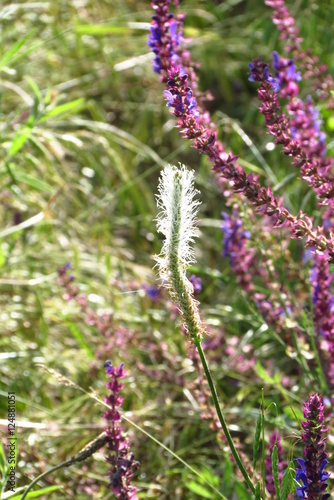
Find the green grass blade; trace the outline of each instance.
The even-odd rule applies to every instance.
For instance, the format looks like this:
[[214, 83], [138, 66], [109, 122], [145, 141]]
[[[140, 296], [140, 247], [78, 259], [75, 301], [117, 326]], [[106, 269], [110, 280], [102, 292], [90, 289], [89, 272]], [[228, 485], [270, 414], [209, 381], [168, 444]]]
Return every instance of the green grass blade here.
[[254, 440], [253, 449], [253, 471], [255, 471], [256, 463], [259, 450], [260, 439], [262, 424], [262, 412], [260, 408], [259, 413], [256, 425]]
[[5, 54], [0, 61], [0, 71], [10, 60], [14, 59], [13, 58], [26, 43], [27, 41], [35, 35], [36, 31], [37, 30], [32, 30], [24, 37], [16, 42]]
[[261, 483], [260, 481], [256, 484], [255, 493], [255, 500], [261, 500]]
[[21, 172], [14, 171], [14, 175], [17, 182], [21, 182], [34, 189], [40, 191], [49, 192], [47, 193], [52, 193], [54, 192], [54, 188], [49, 184], [34, 175]]
[[85, 98], [78, 98], [73, 101], [58, 105], [47, 111], [45, 115], [39, 120], [39, 124], [40, 123], [46, 122], [49, 118], [60, 117], [64, 118], [64, 116], [71, 114], [76, 114], [83, 110], [85, 106]]
[[83, 349], [86, 353], [90, 360], [94, 358], [94, 353], [92, 349], [91, 349], [84, 336], [76, 324], [70, 321], [67, 321], [66, 323], [73, 337], [77, 342], [81, 349]]
[[275, 444], [273, 448], [272, 455], [272, 471], [275, 489], [276, 496], [276, 500], [281, 500], [280, 493], [279, 473], [278, 464], [278, 458], [277, 445]]
[[[49, 493], [51, 494], [53, 492], [59, 490], [63, 488], [63, 486], [59, 485], [53, 485], [55, 486], [50, 486], [34, 492], [29, 492], [26, 497], [27, 499], [32, 498], [39, 498]], [[6, 495], [1, 498], [4, 500], [20, 500], [22, 497], [22, 495], [8, 496], [7, 497]]]
[[290, 492], [292, 492], [293, 481], [293, 477], [291, 472], [291, 468], [294, 465], [290, 463], [286, 469], [282, 479], [281, 492], [281, 500], [287, 500], [287, 498]]
[[31, 134], [32, 130], [33, 129], [29, 126], [24, 126], [18, 130], [15, 135], [12, 142], [8, 152], [9, 156], [11, 157], [13, 156], [21, 150], [24, 145], [28, 140]]

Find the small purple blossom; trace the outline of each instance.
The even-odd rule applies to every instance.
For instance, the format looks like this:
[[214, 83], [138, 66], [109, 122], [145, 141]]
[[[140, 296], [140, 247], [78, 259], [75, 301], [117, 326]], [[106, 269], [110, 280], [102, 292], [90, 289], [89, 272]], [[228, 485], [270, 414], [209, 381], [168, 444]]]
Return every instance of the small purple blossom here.
[[145, 285], [144, 288], [148, 297], [153, 301], [156, 302], [160, 297], [160, 293], [161, 289], [159, 287], [155, 286], [153, 286]]
[[178, 93], [174, 91], [174, 92], [167, 90], [163, 91], [167, 103], [167, 107], [173, 107], [177, 112], [181, 114], [186, 113], [195, 117], [199, 117], [199, 113], [196, 109], [197, 104], [196, 100], [192, 95], [192, 91], [188, 90], [184, 97]]
[[249, 231], [243, 230], [239, 231], [242, 227], [242, 221], [236, 217], [237, 214], [235, 213], [233, 218], [225, 212], [222, 213], [223, 220], [221, 226], [222, 231], [224, 235], [223, 248], [223, 257], [229, 257], [232, 262], [238, 252], [238, 250], [242, 250], [246, 239], [250, 238], [251, 235]]
[[296, 82], [299, 82], [301, 79], [301, 73], [296, 71], [296, 67], [293, 59], [289, 59], [280, 57], [277, 52], [273, 52], [273, 61], [272, 65], [275, 70], [275, 77], [279, 80], [280, 84], [280, 88], [279, 89], [281, 97], [290, 99], [297, 95], [299, 91], [299, 88]]
[[193, 275], [190, 276], [189, 281], [192, 283], [194, 291], [194, 295], [198, 295], [202, 291], [202, 287], [201, 278], [200, 278], [193, 274]]
[[281, 83], [282, 83], [279, 75], [276, 76], [276, 78], [272, 77], [272, 76], [269, 72], [267, 67], [264, 72], [264, 77], [267, 82], [270, 83], [271, 86], [274, 91], [274, 92], [278, 93], [281, 87]]

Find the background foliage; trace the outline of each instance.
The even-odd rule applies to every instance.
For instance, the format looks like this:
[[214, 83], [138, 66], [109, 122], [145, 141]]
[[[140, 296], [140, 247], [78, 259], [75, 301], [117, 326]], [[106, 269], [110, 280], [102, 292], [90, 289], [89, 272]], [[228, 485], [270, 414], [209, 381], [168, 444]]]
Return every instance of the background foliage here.
[[[181, 162], [194, 169], [202, 201], [199, 217], [201, 233], [196, 252], [198, 263], [194, 270], [202, 279], [201, 310], [208, 327], [225, 338], [238, 338], [236, 356], [255, 356], [259, 363], [251, 376], [242, 375], [236, 362], [232, 371], [222, 351], [212, 360], [214, 374], [234, 436], [251, 450], [262, 386], [267, 404], [274, 400], [278, 410], [270, 413], [267, 433], [276, 426], [290, 435], [298, 429], [289, 405], [300, 416], [300, 402], [309, 389], [317, 389], [312, 380], [297, 380], [285, 390], [282, 381], [285, 368], [297, 355], [286, 356], [285, 349], [237, 286], [226, 259], [222, 255], [220, 222], [225, 203], [206, 160], [179, 137], [162, 95], [162, 87], [152, 70], [146, 36], [152, 13], [149, 1], [60, 0], [56, 2], [3, 1], [0, 12], [1, 34], [1, 90], [0, 296], [2, 329], [0, 407], [2, 423], [6, 423], [7, 391], [15, 391], [17, 399], [18, 437], [18, 486], [26, 485], [38, 474], [72, 455], [100, 432], [102, 407], [81, 392], [63, 385], [38, 367], [39, 363], [60, 372], [87, 390], [92, 387], [101, 397], [105, 396], [103, 362], [109, 357], [115, 364], [124, 361], [129, 376], [125, 379], [125, 410], [131, 410], [131, 418], [194, 466], [229, 498], [248, 498], [243, 485], [232, 473], [232, 466], [223, 444], [218, 444], [207, 422], [200, 419], [200, 408], [190, 387], [197, 376], [189, 359], [177, 316], [163, 293], [158, 303], [151, 300], [146, 288], [156, 284], [152, 255], [160, 251], [161, 244], [153, 220], [156, 214], [155, 194], [159, 171], [167, 163]], [[210, 89], [215, 99], [208, 105], [219, 124], [222, 140], [234, 151], [249, 170], [260, 171], [280, 193], [285, 195], [294, 213], [303, 208], [316, 214], [314, 196], [297, 180], [298, 174], [278, 150], [269, 151], [262, 117], [257, 110], [256, 88], [248, 79], [248, 62], [260, 54], [268, 61], [273, 50], [280, 50], [279, 35], [272, 23], [269, 10], [260, 0], [200, 1], [181, 1], [181, 9], [187, 13], [185, 35], [193, 38], [189, 46], [194, 60], [200, 62], [200, 87]], [[141, 488], [141, 498], [215, 498], [211, 492], [171, 456], [128, 426], [133, 450], [141, 464], [136, 482]], [[45, 498], [112, 498], [107, 492], [107, 468], [102, 451], [84, 464], [48, 477], [40, 486], [60, 485], [61, 489], [46, 494]], [[333, 74], [333, 1], [319, 2], [305, 1], [289, 2], [307, 46], [313, 49]], [[76, 303], [64, 300], [57, 278], [57, 269], [69, 261], [81, 292], [87, 295], [91, 308], [112, 314], [112, 328], [106, 336], [86, 322]], [[295, 242], [291, 246], [291, 267], [298, 273], [302, 247]], [[333, 117], [324, 109], [325, 126], [329, 137], [334, 128]], [[274, 376], [267, 375], [266, 367], [274, 367]], [[263, 254], [271, 241], [263, 242]], [[333, 141], [329, 143], [329, 153], [333, 152]], [[287, 455], [294, 441], [290, 439]]]

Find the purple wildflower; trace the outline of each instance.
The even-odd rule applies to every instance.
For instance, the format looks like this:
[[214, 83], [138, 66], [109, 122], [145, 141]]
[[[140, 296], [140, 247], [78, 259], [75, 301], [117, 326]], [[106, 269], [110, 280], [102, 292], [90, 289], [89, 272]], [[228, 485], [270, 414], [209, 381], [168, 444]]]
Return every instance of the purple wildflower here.
[[334, 386], [334, 298], [331, 292], [333, 277], [329, 271], [329, 265], [324, 255], [314, 255], [313, 266], [310, 277], [312, 285], [313, 317], [316, 330], [318, 334], [318, 341], [322, 350], [324, 358], [327, 378], [330, 384]]
[[134, 500], [138, 499], [136, 492], [140, 491], [136, 487], [131, 485], [131, 482], [134, 472], [138, 467], [138, 463], [134, 461], [134, 454], [129, 452], [129, 445], [127, 440], [124, 436], [122, 427], [118, 423], [121, 419], [121, 415], [118, 410], [123, 406], [124, 399], [119, 393], [124, 386], [118, 381], [125, 376], [124, 363], [119, 366], [113, 367], [109, 360], [104, 364], [107, 375], [111, 378], [111, 381], [106, 383], [106, 387], [110, 390], [110, 395], [103, 400], [111, 407], [102, 415], [108, 423], [106, 434], [108, 438], [107, 447], [110, 453], [107, 457], [107, 461], [110, 465], [109, 476], [110, 482], [109, 487], [117, 499], [124, 500]]
[[[299, 126], [299, 122], [294, 118], [291, 123], [289, 119], [284, 113], [279, 111], [280, 106], [279, 103], [277, 93], [273, 91], [272, 82], [268, 80], [268, 65], [259, 59], [253, 60], [251, 71], [255, 81], [261, 83], [258, 93], [261, 104], [259, 108], [264, 116], [269, 133], [274, 136], [276, 144], [282, 144], [284, 154], [292, 158], [292, 164], [299, 168], [302, 176], [314, 190], [323, 205], [334, 206], [334, 177], [330, 174], [324, 175], [332, 164], [332, 160], [323, 158], [314, 153], [320, 153], [320, 149], [315, 151], [313, 144], [311, 146], [311, 137], [319, 140], [319, 123], [314, 121], [316, 117], [314, 108], [308, 109], [306, 118], [306, 114], [305, 107], [302, 102], [303, 113], [307, 123], [307, 132], [303, 128]], [[302, 101], [292, 101], [289, 109], [293, 116], [296, 107], [295, 103]], [[309, 139], [305, 143], [299, 139], [304, 137], [306, 132]], [[296, 130], [292, 133], [291, 125]], [[321, 144], [321, 151], [323, 151], [323, 145]], [[309, 244], [306, 246], [313, 246]]]
[[[238, 216], [235, 210], [232, 216], [226, 213], [222, 213], [223, 218], [222, 229], [224, 235], [222, 256], [229, 258], [231, 269], [235, 275], [238, 283], [249, 295], [267, 324], [274, 326], [276, 331], [279, 332], [284, 328], [284, 321], [285, 312], [292, 313], [291, 302], [286, 300], [285, 309], [278, 301], [274, 299], [273, 294], [268, 298], [262, 293], [257, 292], [254, 286], [255, 277], [261, 277], [264, 282], [273, 290], [273, 274], [269, 275], [265, 267], [259, 268], [256, 261], [256, 250], [247, 244], [247, 240], [250, 238], [251, 234], [243, 228], [242, 220]], [[280, 290], [280, 285], [277, 285], [277, 290]]]
[[309, 158], [316, 159], [319, 164], [318, 168], [319, 172], [322, 176], [327, 173], [334, 161], [330, 158], [325, 158], [326, 150], [326, 146], [324, 142], [326, 138], [326, 134], [319, 129], [323, 121], [319, 117], [319, 113], [314, 106], [311, 98], [309, 95], [304, 103], [301, 99], [293, 99], [287, 106], [288, 111], [291, 116], [291, 126], [290, 124], [293, 139], [298, 141]]
[[[323, 234], [323, 228], [313, 228], [311, 219], [301, 212], [297, 217], [292, 215], [273, 194], [271, 188], [262, 187], [253, 174], [247, 175], [244, 169], [236, 163], [237, 157], [231, 153], [227, 154], [222, 143], [217, 140], [217, 131], [211, 123], [209, 114], [203, 110], [203, 95], [198, 97], [197, 82], [189, 59], [184, 65], [187, 69], [187, 74], [181, 65], [173, 65], [170, 56], [164, 58], [164, 69], [161, 74], [161, 79], [167, 83], [167, 104], [172, 110], [173, 115], [177, 117], [177, 127], [184, 138], [193, 140], [193, 146], [202, 154], [206, 154], [213, 163], [213, 170], [222, 176], [222, 182], [236, 193], [241, 193], [256, 207], [258, 212], [274, 217], [274, 228], [286, 224], [289, 228], [291, 237], [299, 239], [305, 238], [307, 247], [314, 247], [315, 251], [322, 252], [327, 252], [329, 261], [334, 263], [334, 240], [330, 237], [326, 238]], [[264, 77], [264, 72], [267, 65], [256, 60], [250, 65], [251, 75], [255, 81], [265, 82], [266, 87], [260, 89], [259, 93], [263, 98], [263, 110], [267, 119], [272, 111], [277, 114], [278, 122], [268, 123], [268, 127], [273, 135], [280, 131], [279, 142], [283, 144], [289, 136], [285, 136], [284, 132], [288, 121], [284, 115], [276, 113], [279, 107], [276, 93], [272, 91], [272, 86]], [[302, 174], [307, 178], [311, 175], [310, 182], [317, 182], [319, 175], [316, 179], [312, 170], [313, 164], [295, 151], [297, 146], [293, 140], [285, 153], [290, 156], [297, 157], [295, 161], [303, 170]], [[168, 17], [169, 0], [155, 0], [152, 4], [155, 11], [160, 11], [159, 16], [167, 21]], [[320, 182], [319, 197], [330, 201], [331, 193], [331, 184], [322, 179]], [[168, 38], [162, 40], [161, 48], [170, 55]], [[194, 101], [190, 91], [196, 92], [197, 108]], [[182, 65], [186, 58], [183, 52], [181, 57]], [[156, 15], [152, 20], [156, 22]]]
[[202, 290], [201, 278], [200, 278], [193, 274], [189, 279], [190, 282], [192, 283], [194, 291], [194, 295], [198, 295]]
[[304, 459], [299, 458], [297, 460], [301, 468], [296, 468], [296, 480], [302, 483], [296, 490], [297, 498], [307, 498], [311, 500], [326, 500], [330, 498], [330, 494], [325, 492], [328, 486], [325, 481], [329, 478], [329, 474], [323, 470], [328, 463], [325, 448], [327, 437], [321, 437], [327, 430], [324, 425], [324, 419], [323, 406], [321, 398], [318, 394], [310, 395], [309, 401], [303, 403], [304, 409], [304, 416], [306, 420], [301, 422], [304, 432], [301, 437], [305, 444], [303, 452]]
[[286, 98], [291, 98], [297, 95], [299, 91], [299, 88], [296, 82], [301, 80], [301, 73], [296, 71], [296, 67], [293, 59], [289, 59], [280, 57], [277, 52], [273, 52], [273, 61], [272, 65], [276, 71], [275, 76], [280, 82], [280, 87], [279, 89], [281, 97]]
[[182, 33], [180, 29], [181, 25], [168, 10], [170, 5], [170, 0], [153, 0], [152, 5], [156, 15], [152, 16], [152, 21], [148, 38], [148, 45], [152, 50], [155, 55], [155, 57], [152, 63], [153, 69], [154, 72], [160, 74], [164, 77], [167, 69], [170, 64], [180, 64], [180, 58], [177, 51], [178, 46], [182, 43], [183, 39]]
[[68, 274], [68, 272], [71, 268], [71, 263], [66, 263], [65, 265], [58, 269], [58, 276], [57, 281], [65, 290], [64, 296], [65, 300], [76, 300], [79, 292], [78, 286], [74, 285], [73, 282], [75, 280], [75, 276], [72, 274]]
[[272, 88], [276, 94], [280, 90], [282, 82], [279, 74], [277, 74], [276, 78], [272, 77], [272, 76], [268, 71], [268, 67], [266, 67], [264, 71], [264, 77], [266, 81], [270, 84]]
[[266, 5], [270, 6], [273, 10], [272, 19], [278, 30], [281, 31], [281, 39], [287, 43], [285, 50], [292, 53], [294, 59], [299, 62], [301, 68], [304, 72], [304, 77], [307, 79], [312, 78], [314, 82], [313, 88], [318, 94], [320, 99], [328, 100], [328, 107], [334, 108], [334, 100], [330, 93], [334, 88], [334, 81], [331, 75], [327, 73], [327, 68], [325, 64], [320, 64], [317, 56], [312, 54], [312, 50], [303, 51], [300, 44], [304, 40], [299, 37], [299, 30], [296, 26], [296, 21], [291, 15], [285, 4], [285, 0], [265, 0]]
[[179, 114], [186, 113], [193, 115], [194, 117], [198, 117], [199, 113], [196, 109], [197, 104], [196, 100], [192, 95], [192, 91], [189, 89], [183, 98], [180, 94], [166, 90], [163, 91], [164, 95], [167, 102], [167, 107], [173, 107]]
[[161, 294], [161, 290], [160, 288], [156, 286], [144, 285], [144, 288], [148, 297], [153, 301], [155, 302], [159, 299]]

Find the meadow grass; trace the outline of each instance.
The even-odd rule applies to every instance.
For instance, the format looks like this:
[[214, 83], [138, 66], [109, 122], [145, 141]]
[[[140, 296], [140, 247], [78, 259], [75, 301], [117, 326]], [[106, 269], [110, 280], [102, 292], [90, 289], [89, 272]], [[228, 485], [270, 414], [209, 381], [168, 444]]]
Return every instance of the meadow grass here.
[[[208, 161], [179, 136], [162, 94], [163, 86], [152, 71], [147, 36], [152, 13], [149, 1], [60, 0], [56, 2], [5, 1], [0, 5], [1, 41], [0, 71], [1, 125], [0, 257], [1, 349], [0, 421], [5, 443], [7, 436], [7, 391], [16, 393], [17, 453], [16, 494], [5, 493], [6, 447], [0, 458], [3, 498], [19, 498], [33, 479], [75, 455], [102, 432], [106, 376], [103, 365], [108, 358], [115, 365], [125, 362], [123, 425], [140, 466], [133, 481], [140, 490], [138, 498], [185, 499], [209, 498], [250, 499], [250, 493], [232, 461], [226, 442], [218, 437], [198, 388], [199, 366], [190, 357], [178, 314], [163, 288], [155, 301], [147, 291], [158, 284], [153, 258], [163, 246], [154, 221], [157, 211], [155, 196], [161, 168], [180, 162], [195, 170], [202, 203], [198, 214], [200, 237], [196, 245], [196, 262], [187, 271], [201, 278], [200, 311], [208, 333], [207, 342], [217, 342], [207, 355], [229, 429], [247, 467], [252, 470], [254, 438], [260, 405], [266, 409], [263, 431], [266, 444], [273, 429], [283, 435], [285, 459], [301, 456], [303, 445], [299, 442], [302, 405], [312, 391], [326, 395], [327, 389], [312, 341], [314, 330], [309, 272], [312, 263], [302, 261], [303, 245], [298, 241], [287, 242], [283, 229], [268, 230], [262, 239], [252, 232], [251, 243], [257, 252], [259, 265], [281, 285], [280, 293], [255, 279], [255, 289], [285, 308], [288, 295], [299, 315], [285, 314], [284, 335], [268, 324], [239, 283], [222, 251], [221, 212], [226, 211], [225, 200]], [[193, 38], [189, 46], [194, 61], [200, 61], [200, 88], [211, 90], [215, 100], [208, 103], [224, 143], [233, 150], [248, 173], [255, 172], [281, 196], [294, 214], [305, 210], [318, 223], [323, 212], [313, 194], [278, 148], [270, 152], [263, 119], [258, 110], [256, 86], [248, 80], [248, 63], [260, 54], [269, 61], [273, 50], [280, 50], [279, 34], [273, 26], [269, 10], [261, 0], [215, 2], [185, 0], [180, 6], [187, 15], [184, 36]], [[34, 489], [34, 498], [102, 499], [115, 498], [108, 488], [106, 454], [102, 448], [86, 461], [62, 468], [42, 479]], [[315, 3], [307, 0], [290, 4], [305, 42], [332, 71], [334, 2]], [[86, 310], [75, 300], [67, 300], [56, 271], [68, 262], [80, 292], [88, 298]], [[249, 216], [249, 207], [243, 199], [238, 205], [246, 231], [261, 228], [260, 216]], [[332, 112], [319, 102], [331, 156], [334, 146]], [[260, 445], [254, 481], [262, 476]], [[331, 436], [326, 447], [330, 453], [334, 441]], [[95, 313], [106, 323], [97, 324]]]

